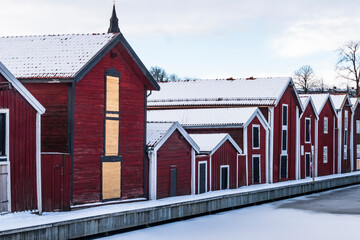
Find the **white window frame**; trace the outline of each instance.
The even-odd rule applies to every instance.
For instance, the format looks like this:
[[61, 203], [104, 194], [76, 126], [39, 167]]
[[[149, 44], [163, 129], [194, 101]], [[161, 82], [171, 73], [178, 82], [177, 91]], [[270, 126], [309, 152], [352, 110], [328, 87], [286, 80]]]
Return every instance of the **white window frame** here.
[[[229, 178], [230, 172], [230, 166], [228, 165], [221, 165], [220, 168], [220, 188], [218, 189], [223, 190], [231, 189], [230, 188]], [[227, 189], [221, 189], [222, 183], [222, 168], [227, 168], [228, 173], [227, 176]]]
[[208, 162], [206, 161], [199, 161], [198, 164], [198, 194], [200, 194], [200, 165], [205, 163], [205, 193], [207, 192], [208, 178], [207, 180], [208, 175], [207, 177], [208, 170], [207, 168]]
[[[305, 118], [305, 124], [304, 129], [305, 133], [304, 137], [305, 143], [311, 143], [311, 118]], [[308, 128], [309, 134], [309, 139], [307, 142], [306, 137], [307, 130], [306, 126], [307, 126], [306, 122], [309, 121], [309, 130]]]
[[324, 117], [324, 134], [328, 134], [328, 117]]
[[5, 166], [7, 166], [7, 173], [8, 177], [7, 182], [7, 190], [8, 208], [8, 212], [12, 211], [11, 210], [11, 178], [10, 160], [9, 148], [10, 150], [9, 131], [9, 109], [0, 109], [0, 114], [4, 114], [6, 115], [5, 120], [6, 118], [5, 129], [6, 127], [5, 134], [5, 156], [1, 156], [2, 159], [6, 159], [6, 161], [2, 161], [1, 160], [0, 165]]
[[[282, 104], [281, 121], [282, 128], [281, 129], [281, 154], [283, 155], [287, 155], [288, 145], [288, 129], [289, 117], [289, 113], [288, 104]], [[286, 125], [283, 125], [284, 120], [284, 116], [283, 112], [285, 107], [287, 109], [287, 113], [286, 117], [287, 117]], [[284, 151], [283, 146], [284, 141], [283, 136], [283, 131], [286, 131], [286, 137], [285, 141], [286, 145], [285, 144], [286, 148]]]
[[252, 181], [253, 185], [255, 183], [254, 180], [254, 158], [257, 157], [259, 158], [259, 182], [261, 185], [261, 155], [259, 154], [255, 154], [253, 155], [252, 156]]
[[356, 134], [360, 134], [360, 120], [356, 120]]
[[[260, 149], [260, 125], [256, 124], [252, 125], [252, 149]], [[254, 128], [258, 128], [258, 145], [259, 143], [258, 147], [254, 147], [254, 135], [253, 137], [254, 132]]]
[[357, 152], [356, 157], [356, 158], [360, 159], [360, 144], [357, 144], [356, 147]]
[[328, 146], [323, 146], [323, 163], [328, 163]]

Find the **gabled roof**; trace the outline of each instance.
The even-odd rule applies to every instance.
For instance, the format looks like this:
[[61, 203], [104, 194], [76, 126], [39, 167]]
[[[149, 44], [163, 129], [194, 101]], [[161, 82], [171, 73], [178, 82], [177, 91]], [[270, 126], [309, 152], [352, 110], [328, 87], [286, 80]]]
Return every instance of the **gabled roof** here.
[[43, 114], [45, 111], [45, 109], [26, 88], [22, 85], [8, 69], [0, 62], [0, 74], [4, 76], [4, 77], [27, 101], [38, 113]]
[[105, 33], [103, 34], [74, 34], [54, 35], [32, 36], [0, 37], [0, 59], [18, 79], [74, 79], [79, 82], [86, 74], [93, 67], [119, 42], [121, 43], [146, 77], [155, 90], [160, 88], [121, 33]]
[[160, 83], [162, 91], [154, 93], [148, 98], [148, 106], [154, 107], [161, 106], [181, 106], [222, 105], [260, 106], [276, 106], [289, 84], [293, 84], [292, 79], [290, 78], [252, 78], [250, 79], [235, 79], [227, 80], [223, 79], [178, 81], [172, 81]]
[[301, 119], [302, 117], [305, 112], [305, 110], [309, 104], [312, 108], [315, 114], [316, 119], [320, 118], [319, 117], [319, 113], [318, 113], [316, 108], [312, 99], [312, 96], [307, 95], [303, 95], [299, 94], [300, 99], [302, 103], [304, 111], [303, 112], [300, 117]]
[[147, 122], [147, 134], [146, 136], [147, 148], [156, 150], [158, 149], [162, 146], [175, 130], [177, 130], [182, 134], [189, 144], [193, 147], [196, 152], [199, 152], [199, 147], [182, 127], [178, 122]]
[[196, 128], [201, 127], [209, 128], [210, 127], [243, 127], [250, 123], [253, 118], [257, 116], [264, 126], [265, 129], [269, 128], [268, 124], [266, 120], [259, 109], [254, 107], [246, 107], [241, 108], [216, 108], [198, 109], [200, 108], [192, 109], [183, 109], [161, 110], [149, 110], [147, 113], [147, 117], [149, 121], [178, 121], [183, 127], [187, 128], [196, 127]]
[[318, 115], [320, 115], [321, 112], [325, 105], [328, 100], [329, 100], [331, 105], [336, 115], [336, 109], [333, 103], [332, 99], [328, 93], [323, 93], [319, 94], [299, 94], [300, 98], [303, 97], [307, 96], [311, 96], [312, 101], [314, 105]]
[[351, 102], [348, 94], [338, 94], [336, 95], [332, 94], [330, 95], [333, 102], [336, 110], [338, 111], [342, 109], [343, 108], [346, 101], [347, 99], [351, 105]]
[[350, 98], [351, 104], [353, 105], [352, 108], [354, 112], [356, 108], [357, 107], [359, 102], [359, 98]]
[[228, 140], [234, 147], [238, 152], [240, 154], [243, 152], [240, 148], [232, 138], [229, 134], [221, 133], [219, 134], [190, 134], [190, 136], [197, 144], [200, 148], [200, 153], [212, 155], [224, 142]]

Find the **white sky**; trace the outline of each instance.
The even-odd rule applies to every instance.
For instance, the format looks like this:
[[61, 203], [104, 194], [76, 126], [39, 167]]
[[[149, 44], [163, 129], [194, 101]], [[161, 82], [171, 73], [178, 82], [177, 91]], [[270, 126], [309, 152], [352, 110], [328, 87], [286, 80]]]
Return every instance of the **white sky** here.
[[[316, 74], [330, 84], [334, 84], [335, 78], [336, 49], [346, 42], [352, 40], [360, 40], [360, 14], [358, 14], [358, 0], [320, 0], [316, 1], [310, 0], [184, 0], [116, 0], [118, 17], [120, 21], [120, 29], [147, 67], [156, 65], [164, 68], [169, 73], [175, 73], [182, 77], [187, 76], [201, 78], [210, 78], [278, 76], [292, 76], [294, 71], [301, 66], [307, 64], [312, 66]], [[112, 0], [34, 0], [30, 1], [20, 0], [1, 0], [0, 17], [0, 36], [25, 35], [106, 32], [108, 27], [112, 8]], [[341, 81], [336, 79], [336, 84], [340, 85]]]

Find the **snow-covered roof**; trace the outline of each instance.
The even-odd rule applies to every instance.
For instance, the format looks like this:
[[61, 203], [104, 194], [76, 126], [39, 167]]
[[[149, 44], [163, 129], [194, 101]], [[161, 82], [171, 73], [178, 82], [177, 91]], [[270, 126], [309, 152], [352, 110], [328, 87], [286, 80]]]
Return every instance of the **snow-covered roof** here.
[[72, 78], [89, 61], [117, 35], [113, 33], [108, 33], [104, 34], [75, 34], [55, 35], [33, 36], [0, 37], [0, 59], [17, 78]]
[[229, 134], [224, 133], [220, 133], [218, 134], [190, 134], [190, 136], [196, 143], [199, 147], [200, 149], [200, 153], [204, 153], [213, 154], [225, 141], [229, 140], [241, 155], [242, 151]]
[[[218, 108], [196, 109], [183, 109], [161, 110], [149, 110], [147, 113], [147, 117], [149, 121], [178, 121], [182, 126], [187, 127], [195, 127], [204, 126], [208, 127], [215, 126], [234, 126], [241, 127], [247, 124], [251, 120], [253, 116], [258, 115], [261, 121], [266, 122], [263, 124], [267, 125], [266, 121], [258, 108], [252, 107], [247, 107], [245, 108]], [[268, 126], [264, 126], [265, 128]]]
[[27, 101], [37, 112], [41, 114], [45, 113], [45, 109], [35, 97], [23, 86], [7, 68], [0, 62], [0, 74], [4, 76], [4, 77]]
[[151, 149], [157, 148], [158, 149], [175, 130], [178, 130], [184, 137], [195, 150], [197, 153], [199, 150], [199, 148], [193, 140], [194, 139], [191, 139], [189, 135], [182, 127], [178, 122], [167, 122], [163, 121], [165, 122], [147, 122], [147, 133], [146, 138], [147, 146]]
[[151, 95], [148, 99], [148, 106], [172, 106], [209, 105], [236, 105], [259, 106], [275, 106], [290, 82], [292, 82], [291, 78], [284, 78], [268, 78], [246, 79], [235, 79], [227, 80], [223, 79], [205, 80], [173, 81], [159, 83], [162, 90]]
[[340, 110], [343, 106], [348, 95], [347, 94], [343, 94], [333, 95], [334, 94], [330, 95], [336, 109], [336, 110]]
[[304, 108], [305, 108], [308, 100], [309, 100], [309, 96], [307, 95], [306, 95], [299, 94], [299, 97]]
[[320, 115], [320, 114], [328, 99], [330, 99], [330, 102], [335, 112], [336, 110], [336, 109], [333, 103], [332, 99], [328, 93], [320, 93], [318, 94], [299, 94], [300, 98], [307, 96], [311, 96], [312, 101], [316, 110], [318, 115]]
[[353, 107], [357, 104], [358, 98], [350, 98], [350, 101], [353, 106]]

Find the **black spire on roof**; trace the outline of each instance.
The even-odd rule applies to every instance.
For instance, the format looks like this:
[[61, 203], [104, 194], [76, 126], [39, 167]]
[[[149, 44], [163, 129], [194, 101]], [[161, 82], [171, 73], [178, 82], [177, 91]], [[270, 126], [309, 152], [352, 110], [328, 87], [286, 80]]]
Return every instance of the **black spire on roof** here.
[[118, 19], [116, 13], [115, 7], [115, 3], [113, 4], [113, 8], [112, 15], [110, 21], [110, 26], [108, 30], [108, 33], [119, 33], [120, 31], [118, 24]]

